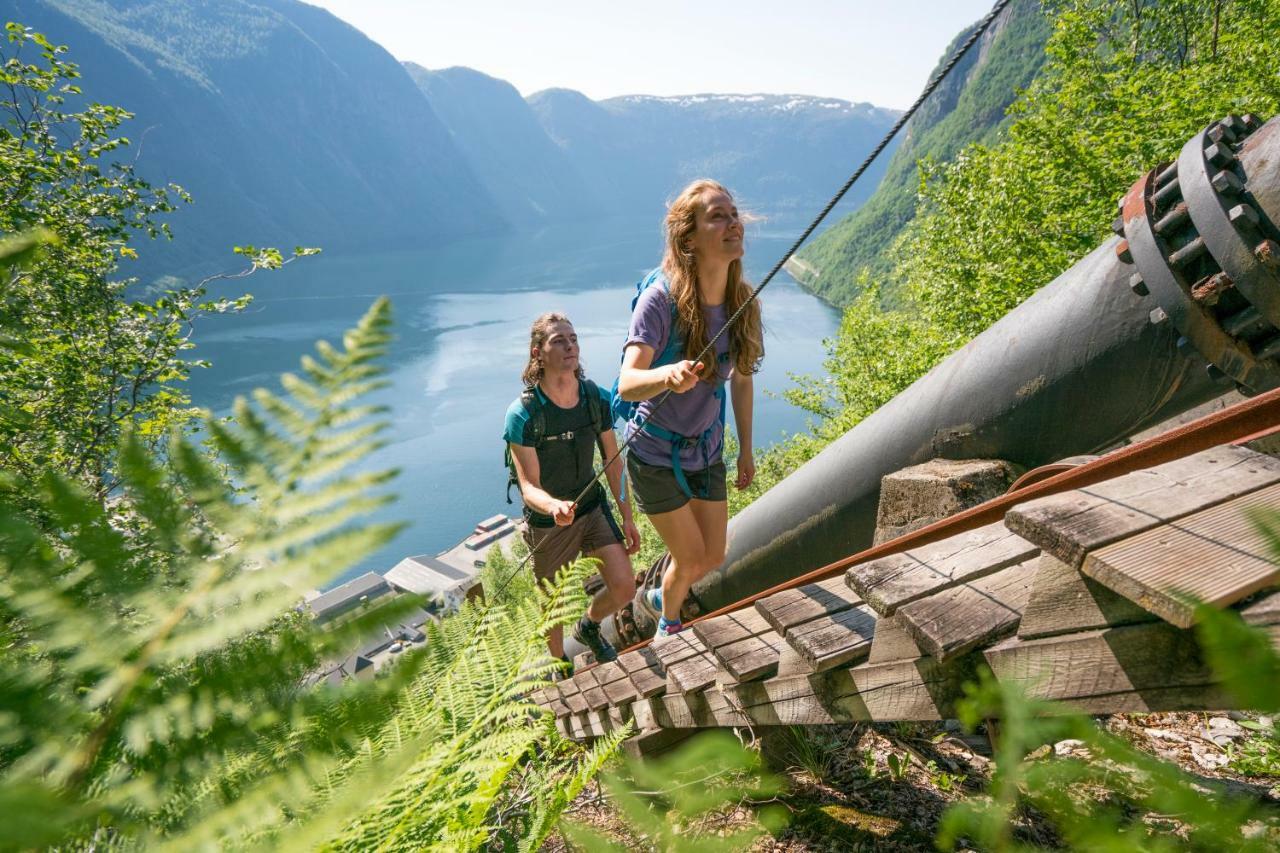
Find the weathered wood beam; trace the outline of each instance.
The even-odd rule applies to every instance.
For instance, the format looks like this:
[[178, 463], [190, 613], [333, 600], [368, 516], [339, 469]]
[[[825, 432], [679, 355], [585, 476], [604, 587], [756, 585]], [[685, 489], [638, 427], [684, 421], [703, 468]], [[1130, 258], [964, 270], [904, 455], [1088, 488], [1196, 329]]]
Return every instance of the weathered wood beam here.
[[847, 584], [881, 615], [891, 615], [900, 607], [963, 582], [973, 580], [1026, 560], [1036, 554], [1037, 547], [1008, 530], [1001, 521], [947, 539], [852, 567], [846, 574]]
[[903, 618], [922, 650], [944, 663], [977, 647], [1013, 633], [1016, 629], [1030, 594], [1036, 561], [1034, 557], [1023, 562], [900, 607], [896, 615]]
[[1272, 556], [1272, 547], [1251, 517], [1258, 510], [1280, 508], [1280, 485], [1273, 485], [1187, 516], [1088, 553], [1081, 568], [1082, 572], [1174, 625], [1186, 628], [1193, 625], [1196, 601], [1219, 607], [1228, 606], [1280, 581], [1280, 566]]
[[1041, 553], [1030, 597], [1020, 622], [1017, 634], [1019, 638], [1030, 639], [1152, 621], [1156, 619], [1153, 614], [1081, 573], [1079, 569], [1047, 553]]
[[[1206, 663], [1193, 633], [1161, 621], [1030, 640], [1011, 638], [985, 651], [986, 659], [998, 680], [1016, 682], [1032, 697], [1063, 701], [1089, 713], [1110, 713], [1202, 709], [1226, 706], [1229, 702], [1215, 686], [1217, 679]], [[1280, 637], [1280, 626], [1266, 626], [1273, 638]]]
[[1280, 459], [1228, 444], [1084, 488], [1049, 496], [1018, 505], [1006, 513], [1005, 522], [1010, 529], [1064, 561], [1079, 568], [1088, 552], [1239, 496], [1280, 482]]
[[823, 616], [792, 628], [785, 639], [805, 660], [814, 671], [822, 671], [842, 666], [865, 659], [869, 653], [877, 618], [875, 612], [865, 604], [828, 616]]
[[756, 602], [755, 608], [767, 621], [777, 634], [784, 637], [790, 629], [824, 616], [833, 615], [862, 603], [861, 598], [849, 588], [841, 576], [783, 591]]

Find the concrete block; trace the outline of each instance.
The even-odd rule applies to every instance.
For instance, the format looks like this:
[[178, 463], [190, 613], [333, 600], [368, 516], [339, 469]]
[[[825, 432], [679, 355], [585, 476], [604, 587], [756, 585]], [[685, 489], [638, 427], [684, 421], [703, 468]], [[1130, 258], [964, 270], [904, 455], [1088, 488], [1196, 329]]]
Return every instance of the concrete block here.
[[1003, 460], [956, 460], [937, 459], [884, 476], [882, 480], [874, 543], [878, 544], [909, 532], [1003, 494], [1022, 472], [1021, 467]]

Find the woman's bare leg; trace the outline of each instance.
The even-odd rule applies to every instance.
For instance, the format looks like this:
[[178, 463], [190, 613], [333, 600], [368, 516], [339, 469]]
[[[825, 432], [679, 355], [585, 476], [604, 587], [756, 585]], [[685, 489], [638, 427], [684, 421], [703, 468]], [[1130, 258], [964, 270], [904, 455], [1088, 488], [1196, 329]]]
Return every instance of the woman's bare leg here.
[[662, 578], [663, 616], [669, 621], [679, 621], [680, 609], [692, 585], [721, 563], [724, 555], [727, 518], [727, 502], [693, 500], [676, 510], [649, 517], [673, 557]]

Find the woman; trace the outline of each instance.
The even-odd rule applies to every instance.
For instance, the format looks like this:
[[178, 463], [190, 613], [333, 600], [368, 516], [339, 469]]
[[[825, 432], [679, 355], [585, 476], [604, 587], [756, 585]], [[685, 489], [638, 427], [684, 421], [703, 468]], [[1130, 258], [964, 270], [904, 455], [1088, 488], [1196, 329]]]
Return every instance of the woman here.
[[[670, 206], [666, 218], [666, 246], [662, 264], [636, 298], [617, 389], [625, 401], [643, 401], [625, 431], [632, 440], [628, 471], [637, 505], [650, 519], [672, 555], [658, 588], [646, 590], [642, 599], [658, 618], [658, 638], [681, 630], [680, 609], [692, 585], [722, 562], [725, 553], [727, 521], [726, 469], [722, 459], [726, 382], [730, 391], [739, 449], [735, 487], [747, 489], [755, 474], [752, 446], [753, 377], [764, 354], [759, 304], [753, 302], [719, 340], [708, 366], [694, 360], [750, 295], [751, 287], [742, 279], [743, 225], [731, 195], [720, 183], [703, 179], [688, 185]], [[668, 356], [672, 334], [680, 345], [669, 363], [655, 355]], [[659, 409], [657, 401], [666, 390], [673, 393]]]
[[[525, 508], [525, 540], [533, 552], [534, 574], [540, 580], [550, 580], [563, 567], [580, 556], [598, 559], [605, 587], [596, 594], [574, 628], [573, 636], [603, 663], [616, 658], [616, 651], [600, 631], [600, 622], [634, 597], [635, 585], [629, 555], [638, 551], [640, 543], [630, 505], [621, 491], [621, 464], [611, 464], [605, 474], [624, 520], [620, 531], [593, 471], [594, 452], [598, 446], [605, 461], [616, 458], [618, 450], [608, 394], [583, 375], [576, 331], [564, 314], [548, 313], [536, 318], [530, 332], [529, 358], [522, 375], [526, 390], [508, 408], [503, 433], [508, 445], [512, 484], [518, 484]], [[556, 626], [547, 637], [550, 654], [565, 661], [562, 630]]]

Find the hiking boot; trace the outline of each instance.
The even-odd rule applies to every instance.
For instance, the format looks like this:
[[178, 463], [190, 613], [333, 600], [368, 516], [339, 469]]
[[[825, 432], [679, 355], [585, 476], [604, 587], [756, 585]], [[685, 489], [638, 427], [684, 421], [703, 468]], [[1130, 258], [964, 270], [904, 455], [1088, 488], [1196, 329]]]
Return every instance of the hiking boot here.
[[558, 670], [551, 675], [552, 680], [558, 682], [572, 678], [574, 674], [574, 666], [571, 660], [566, 656], [562, 655], [558, 659], [564, 663], [565, 667]]
[[600, 634], [600, 625], [585, 616], [577, 623], [573, 632], [573, 638], [590, 650], [599, 664], [615, 660], [617, 656], [616, 649]]
[[656, 639], [671, 636], [680, 632], [683, 628], [682, 622], [678, 620], [674, 621], [669, 621], [664, 617], [659, 617], [658, 624], [654, 637]]

